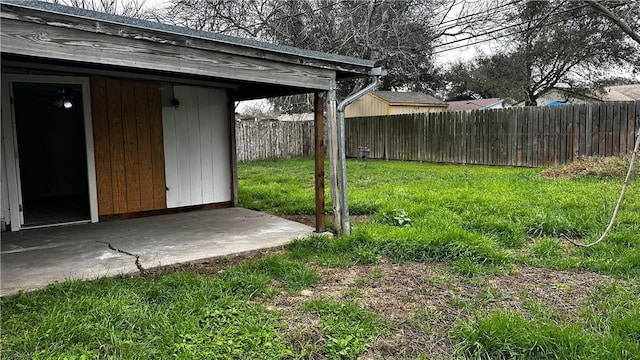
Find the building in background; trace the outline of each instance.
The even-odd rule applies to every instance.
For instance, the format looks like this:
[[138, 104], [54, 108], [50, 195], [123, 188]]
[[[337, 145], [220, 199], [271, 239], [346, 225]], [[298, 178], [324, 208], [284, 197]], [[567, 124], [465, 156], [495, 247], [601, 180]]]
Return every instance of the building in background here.
[[447, 110], [448, 104], [432, 96], [423, 93], [415, 92], [374, 91], [365, 95], [347, 107], [345, 111], [345, 117], [349, 118], [354, 117], [377, 116], [420, 113], [442, 112]]
[[[560, 88], [552, 88], [540, 94], [537, 100], [537, 106], [557, 106], [568, 105], [591, 104], [602, 102], [629, 101], [640, 100], [640, 84], [631, 84], [627, 85], [618, 85], [605, 87], [601, 92], [597, 92], [588, 95], [576, 93], [570, 89]], [[513, 106], [524, 107], [525, 102], [521, 101]]]
[[513, 101], [509, 99], [495, 98], [489, 98], [487, 99], [476, 99], [455, 101], [451, 101], [447, 102], [448, 106], [447, 111], [464, 111], [475, 110], [496, 109], [501, 108], [510, 107]]

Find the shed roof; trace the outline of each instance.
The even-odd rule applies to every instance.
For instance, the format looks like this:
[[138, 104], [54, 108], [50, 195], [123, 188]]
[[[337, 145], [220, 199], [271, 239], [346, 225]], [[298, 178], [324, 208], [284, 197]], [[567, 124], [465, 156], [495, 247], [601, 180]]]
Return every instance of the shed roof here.
[[233, 99], [242, 100], [331, 90], [335, 80], [367, 75], [375, 65], [375, 61], [272, 44], [264, 42], [191, 29], [132, 18], [108, 14], [34, 0], [0, 0], [2, 41], [0, 48], [2, 54], [3, 72], [33, 69], [44, 75], [61, 73], [92, 74], [133, 78], [145, 78], [171, 82], [201, 82], [230, 89]]
[[391, 104], [395, 104], [399, 105], [404, 104], [431, 104], [446, 105], [443, 101], [431, 96], [424, 93], [416, 92], [405, 92], [383, 91], [373, 91], [372, 94]]
[[194, 38], [209, 40], [215, 42], [236, 45], [254, 49], [304, 57], [308, 58], [342, 63], [359, 66], [374, 67], [374, 61], [341, 55], [309, 50], [259, 41], [247, 38], [236, 37], [227, 35], [193, 29], [140, 19], [105, 13], [36, 0], [0, 0], [1, 4], [9, 4], [20, 7], [34, 9], [92, 20], [134, 27]]
[[640, 100], [640, 84], [628, 84], [630, 85], [625, 85], [609, 86], [604, 89], [603, 101], [627, 101]]
[[500, 102], [504, 99], [498, 98], [489, 98], [487, 99], [476, 99], [468, 100], [452, 101], [446, 102], [450, 105], [447, 110], [451, 111], [466, 110], [475, 110], [482, 109]]

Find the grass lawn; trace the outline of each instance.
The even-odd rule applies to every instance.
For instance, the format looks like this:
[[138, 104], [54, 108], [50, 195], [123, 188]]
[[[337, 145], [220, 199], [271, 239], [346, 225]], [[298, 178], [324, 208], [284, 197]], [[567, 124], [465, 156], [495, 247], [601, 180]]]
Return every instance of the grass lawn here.
[[[540, 176], [540, 169], [525, 169], [372, 161], [348, 161], [350, 210], [353, 216], [352, 235], [336, 238], [315, 236], [292, 243], [283, 249], [244, 259], [222, 259], [214, 263], [163, 269], [148, 279], [136, 276], [54, 284], [41, 291], [2, 299], [1, 359], [70, 359], [118, 358], [135, 359], [268, 359], [443, 358], [482, 359], [507, 358], [538, 359], [640, 359], [640, 181], [633, 177], [615, 227], [602, 243], [589, 249], [577, 248], [563, 240], [564, 236], [586, 243], [596, 240], [606, 227], [622, 183], [622, 177], [585, 176], [573, 179], [550, 179]], [[240, 199], [242, 206], [300, 219], [313, 214], [313, 160], [305, 159], [239, 165]]]

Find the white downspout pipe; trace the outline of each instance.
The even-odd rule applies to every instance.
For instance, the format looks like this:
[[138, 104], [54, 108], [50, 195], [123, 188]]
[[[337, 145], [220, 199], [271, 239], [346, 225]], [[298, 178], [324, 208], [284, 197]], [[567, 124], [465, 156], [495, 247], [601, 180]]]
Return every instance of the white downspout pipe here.
[[339, 165], [338, 169], [342, 187], [340, 188], [342, 201], [341, 212], [341, 228], [344, 235], [350, 235], [350, 228], [348, 204], [347, 189], [346, 163], [345, 140], [345, 108], [350, 104], [367, 93], [375, 89], [379, 85], [380, 77], [386, 75], [386, 71], [382, 67], [372, 68], [369, 74], [373, 81], [368, 86], [349, 96], [337, 105], [338, 139], [338, 147]]

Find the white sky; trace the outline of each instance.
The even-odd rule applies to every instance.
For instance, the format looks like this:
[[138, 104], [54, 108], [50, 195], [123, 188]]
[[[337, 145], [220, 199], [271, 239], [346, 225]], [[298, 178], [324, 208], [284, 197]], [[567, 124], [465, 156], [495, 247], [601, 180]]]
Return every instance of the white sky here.
[[162, 6], [168, 0], [146, 0], [143, 5], [145, 8], [149, 8], [149, 9], [153, 8], [157, 8]]

